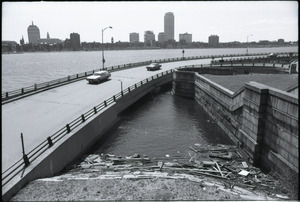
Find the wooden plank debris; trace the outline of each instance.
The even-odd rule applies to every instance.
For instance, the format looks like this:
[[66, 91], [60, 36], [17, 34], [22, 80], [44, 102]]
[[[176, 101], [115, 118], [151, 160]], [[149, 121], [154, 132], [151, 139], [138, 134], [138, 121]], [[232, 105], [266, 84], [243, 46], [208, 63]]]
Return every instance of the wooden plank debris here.
[[[205, 146], [196, 143], [193, 147], [191, 146], [184, 152], [181, 151], [174, 154], [168, 154], [157, 157], [150, 158], [144, 155], [143, 156], [136, 154], [124, 157], [111, 154], [91, 155], [86, 156], [78, 165], [71, 168], [76, 172], [89, 172], [93, 174], [107, 172], [126, 172], [132, 174], [140, 172], [160, 172], [181, 173], [199, 176], [204, 176], [222, 179], [226, 181], [229, 188], [233, 188], [235, 186], [242, 186], [250, 188], [272, 189], [275, 190], [277, 181], [272, 177], [261, 172], [261, 170], [251, 165], [251, 162], [248, 161], [241, 155], [245, 153], [236, 146], [228, 145], [209, 145]], [[194, 152], [190, 152], [191, 149]]]

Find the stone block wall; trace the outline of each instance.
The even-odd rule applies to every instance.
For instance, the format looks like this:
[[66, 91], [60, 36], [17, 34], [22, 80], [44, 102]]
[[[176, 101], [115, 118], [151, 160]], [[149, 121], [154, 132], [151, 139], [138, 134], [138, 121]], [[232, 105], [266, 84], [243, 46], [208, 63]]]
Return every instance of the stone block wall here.
[[216, 122], [229, 137], [236, 143], [240, 142], [237, 138], [238, 132], [241, 126], [242, 115], [243, 97], [243, 89], [240, 90], [235, 93], [225, 88], [220, 85], [215, 83], [201, 75], [197, 73], [195, 75], [195, 99], [203, 108]]
[[[194, 79], [195, 81], [195, 74], [194, 72], [186, 71], [180, 71], [180, 74], [173, 73], [173, 81], [172, 92], [176, 95], [182, 96], [185, 97], [194, 98], [195, 94]], [[176, 69], [175, 72], [178, 72]]]
[[243, 88], [235, 93], [213, 82], [197, 73], [192, 77], [191, 72], [174, 71], [173, 91], [176, 95], [192, 97], [191, 93], [194, 92], [194, 98], [203, 108], [229, 136], [234, 142], [239, 143], [253, 161], [254, 165], [273, 170], [290, 171], [298, 173], [299, 154], [298, 139], [299, 126], [298, 121], [298, 109], [299, 103], [297, 95], [283, 91], [261, 84], [254, 82], [246, 83]]
[[274, 169], [278, 167], [284, 172], [289, 169], [294, 171], [298, 173], [299, 159], [299, 122], [298, 118], [299, 103], [298, 96], [291, 94], [285, 92], [280, 90], [268, 87], [268, 95], [269, 95], [267, 103], [265, 122], [264, 135], [263, 141], [262, 162], [268, 165], [267, 167]]

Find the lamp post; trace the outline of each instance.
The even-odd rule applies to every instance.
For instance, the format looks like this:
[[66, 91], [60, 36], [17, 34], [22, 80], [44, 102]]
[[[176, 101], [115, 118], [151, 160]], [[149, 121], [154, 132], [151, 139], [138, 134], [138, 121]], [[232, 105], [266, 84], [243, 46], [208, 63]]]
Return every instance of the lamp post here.
[[182, 53], [182, 59], [184, 59], [184, 52], [185, 52], [183, 48]]
[[104, 69], [104, 65], [105, 61], [104, 56], [104, 52], [103, 39], [103, 32], [108, 28], [112, 29], [112, 27], [110, 26], [108, 27], [107, 27], [103, 29], [102, 30], [102, 61], [103, 71]]
[[251, 35], [252, 36], [252, 34], [247, 36], [247, 44], [246, 53], [248, 56], [248, 39]]
[[121, 82], [121, 93], [123, 90], [123, 84], [122, 80], [117, 80]]

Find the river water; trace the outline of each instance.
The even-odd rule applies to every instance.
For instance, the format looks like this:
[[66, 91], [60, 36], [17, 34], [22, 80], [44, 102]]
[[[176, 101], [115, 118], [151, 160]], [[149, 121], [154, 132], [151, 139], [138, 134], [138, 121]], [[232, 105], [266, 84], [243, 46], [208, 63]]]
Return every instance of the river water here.
[[96, 143], [89, 153], [97, 153], [95, 154], [107, 153], [119, 155], [132, 155], [136, 153], [142, 155], [146, 155], [150, 157], [159, 157], [169, 155], [170, 157], [179, 156], [188, 156], [189, 147], [197, 143], [202, 145], [211, 144], [233, 144], [233, 142], [216, 124], [195, 100], [172, 95], [170, 91], [166, 91], [155, 94], [149, 94], [133, 105], [121, 114], [119, 123], [110, 131], [108, 132], [106, 136]]
[[[44, 52], [34, 53], [12, 54], [2, 54], [2, 65], [1, 69], [2, 83], [2, 93], [5, 92], [15, 90], [34, 85], [36, 83], [48, 82], [49, 81], [88, 71], [94, 70], [102, 68], [102, 58], [101, 51], [92, 51], [82, 52]], [[182, 49], [157, 49], [155, 50], [113, 50], [104, 52], [106, 61], [105, 66], [107, 67], [131, 63], [140, 62], [158, 59], [165, 59], [182, 57]], [[228, 54], [246, 54], [246, 48], [227, 48], [225, 49], [185, 49], [184, 57]], [[298, 47], [277, 47], [275, 48], [249, 48], [249, 53], [291, 52], [292, 51], [298, 51]]]

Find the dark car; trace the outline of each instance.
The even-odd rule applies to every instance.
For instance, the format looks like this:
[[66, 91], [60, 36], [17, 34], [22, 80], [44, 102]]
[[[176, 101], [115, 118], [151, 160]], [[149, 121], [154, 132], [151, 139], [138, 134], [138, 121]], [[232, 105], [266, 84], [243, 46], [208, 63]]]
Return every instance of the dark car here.
[[104, 80], [106, 80], [112, 75], [107, 71], [98, 71], [96, 72], [92, 75], [87, 77], [86, 79], [90, 84], [95, 83], [99, 83]]
[[270, 58], [272, 58], [277, 57], [277, 54], [273, 53], [272, 53], [267, 56]]
[[159, 63], [151, 63], [150, 65], [146, 66], [146, 67], [148, 71], [152, 71], [159, 70], [161, 66]]

